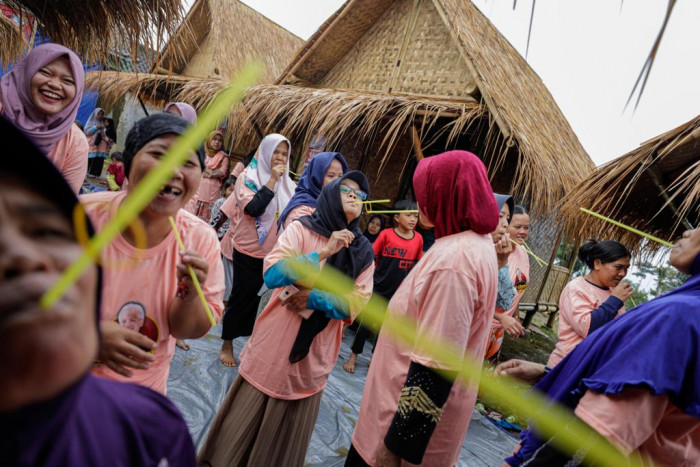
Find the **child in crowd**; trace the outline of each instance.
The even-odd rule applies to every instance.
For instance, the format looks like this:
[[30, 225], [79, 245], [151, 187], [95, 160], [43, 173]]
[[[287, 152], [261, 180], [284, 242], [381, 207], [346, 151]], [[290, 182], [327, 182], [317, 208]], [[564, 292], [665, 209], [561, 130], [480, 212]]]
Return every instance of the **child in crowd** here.
[[122, 189], [125, 178], [125, 171], [123, 163], [123, 156], [121, 152], [114, 152], [111, 157], [112, 161], [108, 167], [107, 172], [107, 179], [110, 191], [119, 191]]
[[[418, 220], [417, 205], [414, 201], [404, 200], [395, 204], [396, 211], [406, 211], [394, 215], [395, 228], [382, 230], [373, 244], [376, 266], [374, 277], [374, 291], [389, 301], [410, 271], [423, 254], [423, 240], [420, 234], [415, 231]], [[370, 330], [360, 324], [351, 349], [352, 353], [342, 368], [346, 371], [354, 374], [357, 357], [363, 351], [365, 342], [371, 334]]]
[[[230, 227], [230, 219], [227, 218], [222, 225], [217, 228], [216, 226], [221, 218], [221, 206], [233, 192], [236, 181], [236, 177], [228, 177], [222, 185], [221, 193], [221, 197], [214, 202], [211, 209], [210, 223], [217, 231], [217, 235], [220, 241], [221, 240]], [[226, 289], [230, 294], [230, 287]]]

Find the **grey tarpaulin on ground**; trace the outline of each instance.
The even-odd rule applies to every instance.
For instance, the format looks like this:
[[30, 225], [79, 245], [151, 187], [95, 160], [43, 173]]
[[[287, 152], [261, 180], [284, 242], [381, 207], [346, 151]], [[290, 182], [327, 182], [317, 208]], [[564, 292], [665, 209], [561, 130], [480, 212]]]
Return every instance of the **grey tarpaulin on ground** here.
[[[206, 336], [197, 340], [188, 341], [191, 348], [188, 352], [177, 348], [172, 362], [167, 395], [182, 411], [198, 449], [203, 443], [209, 426], [229, 387], [237, 375], [237, 370], [222, 366], [218, 358], [221, 343], [219, 325]], [[319, 466], [342, 466], [347, 452], [358, 413], [371, 353], [370, 346], [366, 346], [366, 352], [359, 357], [355, 375], [346, 372], [340, 367], [349, 354], [354, 333], [349, 330], [342, 344], [339, 358], [324, 391], [319, 415], [306, 457], [306, 465]], [[516, 441], [494, 426], [475, 411], [472, 417], [468, 433], [460, 453], [458, 466], [492, 466], [501, 465], [503, 460], [514, 448]], [[233, 341], [237, 356], [244, 345], [244, 338]]]

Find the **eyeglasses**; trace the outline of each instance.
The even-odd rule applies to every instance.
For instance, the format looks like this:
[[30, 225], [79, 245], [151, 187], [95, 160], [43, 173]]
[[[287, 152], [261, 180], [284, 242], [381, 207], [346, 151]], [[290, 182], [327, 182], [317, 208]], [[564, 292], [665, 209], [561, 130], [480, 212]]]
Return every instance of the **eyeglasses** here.
[[358, 189], [354, 189], [346, 185], [340, 185], [340, 190], [341, 194], [349, 195], [352, 191], [360, 200], [365, 201], [368, 197], [367, 193], [364, 192]]

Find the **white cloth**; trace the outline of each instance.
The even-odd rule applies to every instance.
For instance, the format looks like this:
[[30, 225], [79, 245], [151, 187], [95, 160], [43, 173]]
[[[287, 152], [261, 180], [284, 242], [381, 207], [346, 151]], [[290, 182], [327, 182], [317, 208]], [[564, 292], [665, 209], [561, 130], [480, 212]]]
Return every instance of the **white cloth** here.
[[[271, 175], [271, 161], [275, 150], [281, 142], [286, 142], [289, 147], [289, 153], [291, 157], [291, 143], [287, 138], [279, 134], [269, 134], [263, 138], [257, 151], [251, 162], [242, 174], [246, 185], [256, 193], [266, 184]], [[275, 196], [262, 215], [255, 219], [259, 243], [262, 244], [273, 223], [277, 221], [277, 217], [283, 212], [296, 189], [296, 184], [290, 179], [288, 169], [279, 179], [274, 188]], [[286, 163], [289, 170], [289, 156]]]

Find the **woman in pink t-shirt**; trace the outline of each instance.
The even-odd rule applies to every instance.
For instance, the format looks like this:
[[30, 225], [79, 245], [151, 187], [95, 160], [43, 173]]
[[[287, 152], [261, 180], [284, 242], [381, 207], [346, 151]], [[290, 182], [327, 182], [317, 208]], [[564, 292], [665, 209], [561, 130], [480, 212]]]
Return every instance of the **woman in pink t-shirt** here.
[[[369, 183], [360, 171], [352, 171], [326, 185], [319, 196], [317, 208], [313, 215], [303, 217], [286, 228], [273, 249], [265, 258], [265, 283], [275, 292], [256, 322], [253, 332], [242, 353], [239, 375], [218, 411], [206, 441], [198, 456], [199, 463], [214, 466], [246, 465], [263, 466], [302, 466], [320, 405], [322, 392], [337, 359], [342, 338], [342, 323], [351, 321], [371, 296], [374, 267], [372, 246], [357, 228], [362, 208], [358, 201], [367, 199]], [[316, 288], [309, 288], [309, 277], [294, 271], [290, 264], [292, 259], [306, 263], [321, 274], [325, 265], [332, 266], [353, 280], [354, 284], [346, 296], [337, 296]]]
[[87, 171], [88, 144], [84, 134], [74, 123], [82, 97], [84, 86], [84, 74], [82, 64], [76, 54], [69, 49], [57, 44], [42, 44], [32, 49], [18, 64], [0, 79], [0, 113], [26, 134], [60, 171], [76, 193], [80, 190]]
[[617, 316], [625, 312], [624, 303], [634, 292], [628, 282], [621, 282], [626, 275], [630, 262], [630, 254], [626, 247], [618, 242], [609, 240], [597, 241], [590, 239], [581, 246], [578, 252], [578, 258], [591, 269], [587, 275], [572, 280], [563, 290], [559, 302], [559, 322], [558, 341], [548, 361], [548, 367], [554, 367], [568, 354], [589, 334], [612, 320]]
[[233, 339], [242, 336], [249, 336], [253, 329], [260, 299], [258, 293], [263, 284], [263, 259], [272, 249], [278, 238], [278, 217], [285, 209], [294, 193], [296, 186], [289, 176], [288, 170], [291, 144], [284, 136], [277, 134], [270, 134], [263, 139], [254, 157], [246, 169], [237, 179], [233, 196], [222, 205], [222, 212], [231, 212], [229, 208], [235, 209], [236, 213], [231, 219], [234, 270], [232, 291], [227, 303], [224, 316], [221, 336], [223, 341], [219, 359], [224, 365], [232, 367], [237, 364], [233, 352]]
[[193, 199], [189, 202], [188, 210], [206, 222], [209, 222], [211, 214], [211, 208], [214, 202], [219, 198], [221, 190], [222, 182], [228, 175], [229, 159], [227, 154], [222, 150], [223, 144], [223, 133], [216, 131], [211, 132], [204, 145], [204, 150], [206, 155], [205, 162], [205, 169], [202, 175], [202, 180], [197, 193]]
[[[133, 382], [165, 394], [171, 359], [174, 353], [176, 338], [199, 338], [209, 331], [211, 324], [188, 273], [188, 265], [193, 268], [201, 284], [209, 306], [217, 319], [221, 316], [224, 281], [218, 238], [210, 226], [181, 208], [197, 190], [204, 164], [198, 153], [192, 152], [186, 162], [176, 170], [168, 182], [138, 216], [145, 235], [141, 238], [135, 229], [127, 229], [103, 250], [101, 257], [104, 265], [104, 288], [101, 307], [101, 337], [99, 363], [92, 373], [114, 380]], [[167, 113], [159, 113], [139, 120], [129, 132], [123, 153], [126, 174], [130, 181], [129, 191], [95, 193], [83, 197], [82, 201], [97, 230], [103, 228], [114, 216], [116, 211], [137, 185], [157, 165], [165, 152], [186, 129], [188, 124], [184, 119]], [[169, 221], [172, 215], [185, 246], [184, 250], [180, 248]]]
[[[423, 226], [435, 228], [436, 241], [402, 283], [389, 303], [387, 317], [399, 316], [417, 323], [418, 331], [460, 349], [466, 357], [479, 361], [483, 358], [497, 293], [498, 271], [496, 254], [490, 234], [498, 226], [499, 212], [483, 163], [473, 154], [463, 151], [451, 151], [420, 160], [413, 178], [413, 185]], [[419, 464], [439, 466], [455, 466], [476, 399], [477, 388], [453, 382], [457, 369], [454, 364], [432, 356], [419, 346], [408, 345], [396, 339], [385, 326], [380, 335], [366, 381], [359, 416], [345, 466]]]

